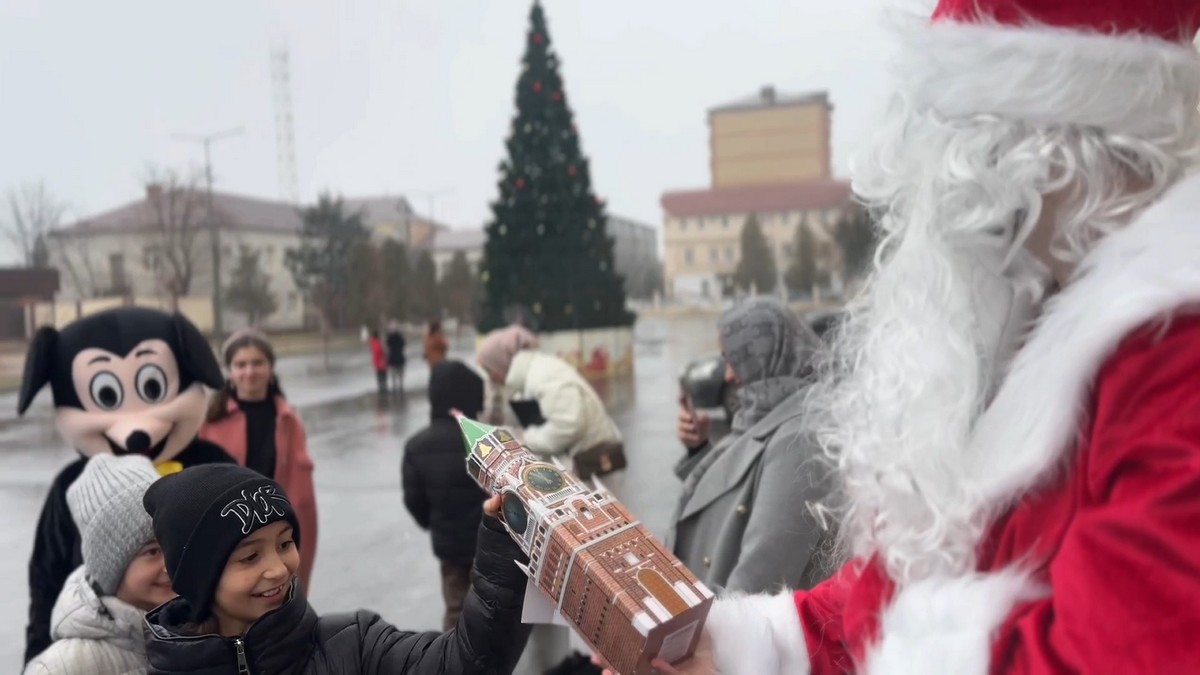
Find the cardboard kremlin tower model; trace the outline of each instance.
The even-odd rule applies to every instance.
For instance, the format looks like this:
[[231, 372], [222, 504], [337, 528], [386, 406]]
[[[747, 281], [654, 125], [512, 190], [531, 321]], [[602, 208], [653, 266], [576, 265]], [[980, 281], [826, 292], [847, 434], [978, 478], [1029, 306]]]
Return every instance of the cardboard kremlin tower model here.
[[651, 674], [650, 661], [657, 656], [673, 664], [692, 654], [698, 641], [714, 595], [598, 482], [594, 491], [559, 466], [543, 462], [505, 430], [457, 416], [466, 442], [468, 474], [489, 494], [502, 495], [502, 518], [507, 528], [531, 561], [524, 571], [584, 641], [621, 675]]

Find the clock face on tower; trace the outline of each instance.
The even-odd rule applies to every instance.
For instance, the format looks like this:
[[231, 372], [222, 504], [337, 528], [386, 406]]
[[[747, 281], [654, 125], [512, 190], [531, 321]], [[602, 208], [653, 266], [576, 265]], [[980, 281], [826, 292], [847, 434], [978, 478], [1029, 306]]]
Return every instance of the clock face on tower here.
[[543, 494], [549, 494], [563, 489], [566, 485], [566, 481], [561, 471], [552, 466], [544, 464], [536, 464], [526, 468], [522, 474], [522, 481], [532, 489]]

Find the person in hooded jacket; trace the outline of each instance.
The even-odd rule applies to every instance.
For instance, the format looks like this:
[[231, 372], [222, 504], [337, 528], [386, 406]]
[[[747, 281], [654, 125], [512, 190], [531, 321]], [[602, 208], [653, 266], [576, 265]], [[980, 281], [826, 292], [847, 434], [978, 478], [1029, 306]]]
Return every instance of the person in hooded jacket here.
[[[296, 543], [304, 537], [292, 507], [280, 485], [249, 469], [231, 464], [186, 470], [159, 480], [146, 493], [143, 506], [151, 515], [173, 588], [180, 596], [146, 615], [146, 648], [151, 674], [208, 675], [235, 673], [246, 675], [353, 673], [493, 675], [511, 673], [528, 637], [528, 627], [520, 623], [526, 578], [515, 563], [528, 560], [496, 518], [486, 518], [479, 529], [471, 591], [456, 626], [445, 633], [400, 631], [369, 610], [319, 617], [304, 596], [296, 575], [300, 563]], [[499, 498], [486, 502], [485, 513], [498, 514]]]
[[145, 490], [159, 478], [150, 460], [143, 456], [97, 455], [88, 461], [78, 479], [68, 489], [67, 498], [70, 511], [80, 531], [84, 564], [69, 575], [52, 611], [50, 628], [51, 646], [28, 663], [24, 675], [127, 675], [148, 670], [142, 629], [145, 612], [175, 597], [163, 566], [162, 552], [154, 538], [150, 519], [141, 506]]
[[402, 461], [402, 485], [405, 506], [419, 526], [430, 531], [434, 553], [440, 562], [443, 595], [446, 606], [443, 629], [448, 630], [455, 625], [470, 587], [470, 575], [485, 493], [465, 471], [463, 438], [457, 422], [451, 415], [451, 410], [457, 410], [474, 419], [484, 407], [484, 382], [470, 368], [458, 361], [442, 361], [432, 368], [428, 390], [431, 412], [431, 424], [407, 440]]

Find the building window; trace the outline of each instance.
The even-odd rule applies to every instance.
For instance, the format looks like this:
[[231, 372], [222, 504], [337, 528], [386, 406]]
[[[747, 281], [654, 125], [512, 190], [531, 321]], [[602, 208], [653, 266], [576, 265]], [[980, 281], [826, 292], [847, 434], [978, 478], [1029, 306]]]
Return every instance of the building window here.
[[150, 270], [157, 272], [160, 268], [161, 264], [161, 259], [158, 247], [153, 245], [143, 247], [143, 266]]
[[110, 283], [113, 290], [121, 292], [127, 289], [127, 279], [126, 275], [124, 255], [120, 253], [114, 253], [109, 256], [110, 270]]
[[725, 248], [725, 260], [728, 262], [732, 262], [735, 257], [734, 253], [734, 249], [731, 245]]
[[693, 249], [689, 247], [690, 248], [685, 249], [684, 254], [685, 263], [688, 265], [694, 264], [694, 254]]
[[702, 218], [697, 218], [696, 220], [697, 230], [703, 230], [704, 228], [704, 219]]
[[720, 253], [718, 248], [712, 247], [710, 250], [710, 262], [715, 263], [719, 262], [720, 258]]
[[722, 218], [722, 225], [723, 229], [728, 229], [730, 226], [730, 217], [727, 215]]
[[679, 222], [679, 227], [680, 231], [687, 231], [687, 218], [680, 218], [678, 222]]

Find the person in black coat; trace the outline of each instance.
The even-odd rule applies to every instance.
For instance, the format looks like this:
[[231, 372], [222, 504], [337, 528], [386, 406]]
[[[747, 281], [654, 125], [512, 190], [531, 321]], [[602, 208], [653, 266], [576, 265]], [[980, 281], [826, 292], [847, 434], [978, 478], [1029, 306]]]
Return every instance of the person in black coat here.
[[386, 336], [386, 347], [388, 367], [391, 375], [392, 387], [395, 393], [403, 393], [403, 382], [406, 363], [406, 343], [400, 323], [393, 319], [388, 325]]
[[[177, 598], [146, 614], [146, 643], [150, 674], [222, 675], [228, 673], [314, 675], [353, 673], [494, 675], [512, 673], [530, 631], [520, 622], [526, 577], [516, 563], [528, 561], [500, 523], [489, 517], [479, 528], [474, 581], [457, 626], [442, 633], [401, 631], [368, 610], [319, 617], [308, 603], [296, 574], [300, 562], [296, 544], [303, 535], [287, 497], [276, 483], [245, 467], [218, 465], [191, 468], [155, 482], [142, 500], [153, 524]], [[488, 501], [488, 512], [495, 515], [499, 499]]]
[[433, 365], [428, 392], [431, 410], [431, 424], [410, 438], [406, 444], [402, 464], [402, 485], [405, 505], [419, 526], [430, 531], [434, 554], [440, 560], [443, 596], [446, 606], [443, 627], [448, 630], [456, 622], [469, 588], [472, 563], [485, 493], [466, 472], [464, 441], [458, 424], [451, 414], [451, 410], [457, 410], [469, 417], [476, 417], [484, 406], [484, 382], [470, 368], [458, 361], [444, 361]]
[[181, 314], [137, 307], [120, 307], [81, 317], [60, 330], [46, 326], [39, 328], [29, 346], [17, 406], [18, 415], [24, 415], [42, 388], [51, 388], [58, 432], [80, 455], [62, 469], [52, 482], [39, 518], [29, 565], [29, 608], [24, 657], [26, 664], [52, 644], [50, 628], [52, 610], [68, 576], [82, 563], [80, 534], [68, 508], [66, 492], [82, 472], [89, 457], [101, 454], [141, 454], [152, 460], [160, 474], [197, 464], [234, 461], [220, 446], [195, 437], [207, 410], [207, 389], [222, 386], [221, 370], [206, 339], [195, 325]]

